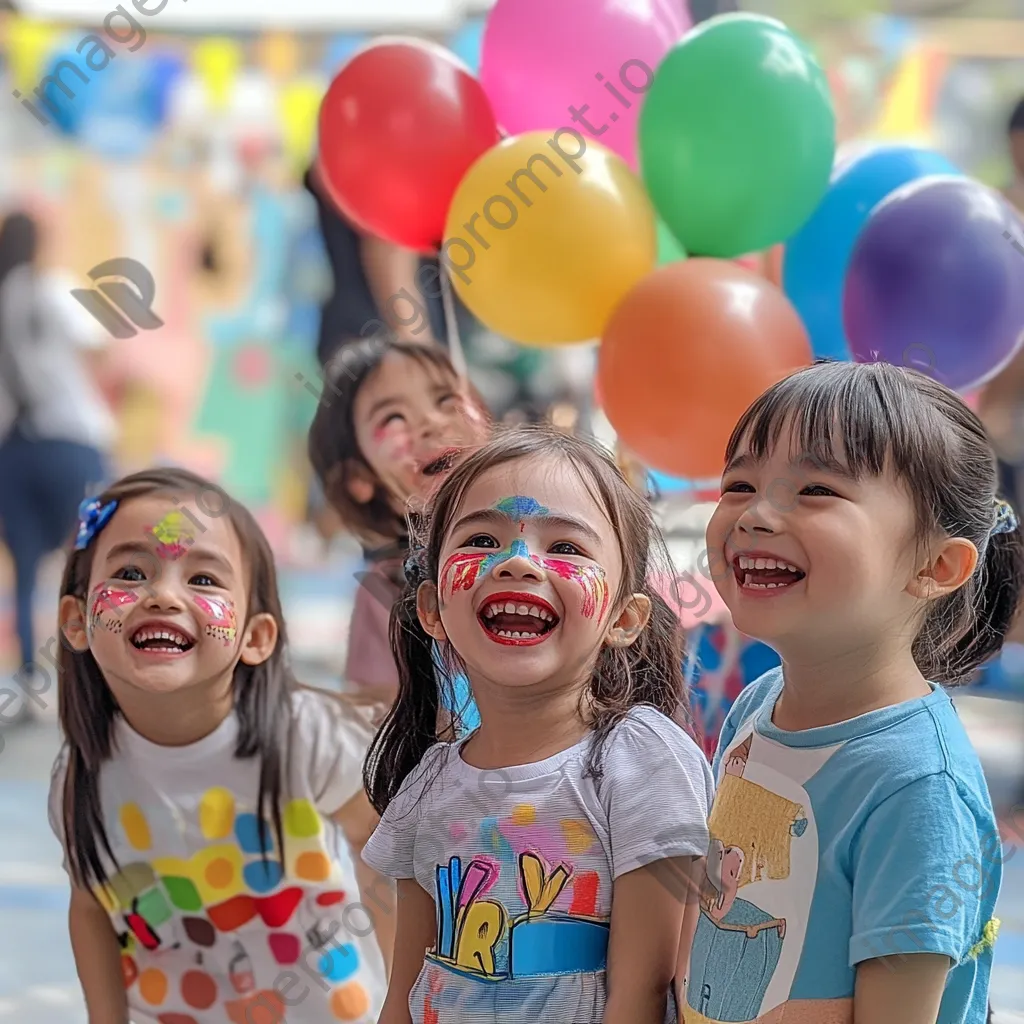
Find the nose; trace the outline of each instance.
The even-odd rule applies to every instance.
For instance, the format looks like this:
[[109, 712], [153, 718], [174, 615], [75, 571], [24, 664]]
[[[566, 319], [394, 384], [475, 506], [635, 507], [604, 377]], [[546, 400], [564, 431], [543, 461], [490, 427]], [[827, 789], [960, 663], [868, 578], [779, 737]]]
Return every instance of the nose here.
[[144, 596], [141, 603], [149, 610], [170, 612], [181, 611], [185, 605], [178, 576], [161, 561], [147, 573], [147, 579], [141, 587]]
[[771, 504], [760, 497], [758, 500], [749, 504], [743, 511], [737, 520], [736, 527], [739, 532], [748, 536], [762, 535], [772, 535], [782, 528], [778, 512]]
[[505, 556], [497, 561], [492, 570], [492, 577], [497, 580], [528, 580], [536, 582], [540, 582], [546, 579], [546, 573], [542, 566], [531, 555], [525, 541], [517, 539], [513, 542]]

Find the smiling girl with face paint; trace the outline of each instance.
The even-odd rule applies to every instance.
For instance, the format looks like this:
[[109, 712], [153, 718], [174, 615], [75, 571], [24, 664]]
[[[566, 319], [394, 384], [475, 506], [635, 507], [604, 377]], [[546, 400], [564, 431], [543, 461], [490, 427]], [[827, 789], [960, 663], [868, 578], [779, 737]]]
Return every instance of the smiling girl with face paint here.
[[[629, 487], [608, 455], [587, 441], [543, 429], [519, 429], [488, 444], [453, 471], [433, 502], [429, 537], [409, 566], [414, 578], [392, 627], [401, 693], [367, 760], [366, 783], [383, 820], [364, 850], [364, 861], [397, 881], [400, 909], [394, 970], [380, 1024], [516, 1024], [528, 1021], [660, 1024], [677, 1019], [672, 986], [681, 940], [688, 945], [699, 907], [689, 887], [705, 845], [711, 782], [709, 765], [681, 723], [687, 720], [678, 623], [648, 581], [659, 540], [647, 503]], [[467, 739], [435, 745], [431, 725], [444, 696], [435, 682], [430, 645], [440, 644], [448, 677], [465, 672], [478, 707], [481, 724]]]
[[344, 850], [357, 854], [379, 820], [362, 789], [360, 768], [372, 735], [372, 725], [340, 698], [299, 687], [290, 673], [273, 556], [251, 513], [206, 482], [184, 471], [157, 470], [129, 476], [81, 508], [78, 536], [66, 568], [61, 597], [60, 712], [66, 742], [54, 771], [49, 813], [72, 879], [70, 934], [91, 1020], [123, 1024], [210, 1024], [226, 1020], [284, 1019], [280, 979], [290, 966], [311, 965], [309, 996], [286, 1012], [296, 1024], [321, 1022], [342, 1006], [353, 1021], [373, 1021], [383, 999], [388, 930], [378, 928], [381, 950], [363, 924], [348, 926], [358, 892], [374, 880]]

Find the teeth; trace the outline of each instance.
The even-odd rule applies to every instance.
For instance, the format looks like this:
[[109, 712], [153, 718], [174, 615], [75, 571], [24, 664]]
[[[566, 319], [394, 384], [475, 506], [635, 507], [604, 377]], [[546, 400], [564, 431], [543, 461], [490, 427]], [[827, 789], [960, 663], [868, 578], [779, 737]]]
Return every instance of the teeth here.
[[516, 614], [516, 605], [511, 602], [505, 604], [504, 610], [506, 614]]
[[742, 570], [751, 570], [753, 569], [764, 570], [780, 569], [796, 573], [803, 572], [797, 567], [780, 559], [766, 558], [762, 557], [758, 558], [754, 558], [746, 556], [739, 556], [738, 561], [739, 568]]
[[522, 616], [530, 614], [529, 606], [522, 604], [517, 606], [516, 613]]
[[554, 622], [554, 617], [552, 613], [535, 605], [517, 604], [510, 602], [499, 602], [486, 605], [483, 610], [484, 616], [489, 619], [503, 613], [508, 614], [528, 615], [545, 622]]
[[191, 642], [187, 638], [180, 634], [167, 631], [161, 631], [145, 630], [136, 634], [132, 640], [136, 643], [142, 643], [154, 640], [164, 640], [179, 646], [186, 646]]
[[494, 605], [489, 605], [484, 608], [484, 613], [487, 618], [493, 618], [497, 613], [497, 609]]

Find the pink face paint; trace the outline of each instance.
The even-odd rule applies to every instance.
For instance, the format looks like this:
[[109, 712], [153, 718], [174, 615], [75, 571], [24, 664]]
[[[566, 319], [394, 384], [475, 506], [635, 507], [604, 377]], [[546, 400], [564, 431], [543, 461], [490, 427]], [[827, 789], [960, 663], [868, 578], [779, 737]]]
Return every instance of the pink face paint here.
[[227, 598], [199, 595], [194, 595], [194, 601], [201, 611], [212, 621], [206, 625], [205, 633], [208, 637], [221, 640], [226, 646], [230, 646], [235, 640], [237, 633], [237, 627], [235, 609], [233, 603]]
[[92, 632], [101, 627], [115, 633], [120, 633], [124, 628], [119, 609], [138, 602], [138, 595], [137, 591], [119, 589], [116, 585], [101, 583], [94, 588], [90, 597], [88, 631]]
[[195, 534], [191, 523], [184, 513], [178, 510], [174, 510], [166, 514], [157, 525], [146, 531], [158, 540], [157, 551], [159, 557], [170, 560], [176, 560], [184, 555], [195, 541]]
[[456, 591], [471, 589], [476, 582], [482, 565], [488, 556], [486, 552], [474, 553], [454, 553], [446, 562], [442, 570], [440, 580], [442, 597], [446, 600], [450, 599]]
[[557, 559], [543, 558], [541, 562], [544, 568], [554, 573], [563, 579], [574, 581], [581, 587], [583, 594], [581, 612], [584, 617], [603, 616], [607, 608], [609, 597], [605, 571], [602, 567], [596, 564], [580, 565]]

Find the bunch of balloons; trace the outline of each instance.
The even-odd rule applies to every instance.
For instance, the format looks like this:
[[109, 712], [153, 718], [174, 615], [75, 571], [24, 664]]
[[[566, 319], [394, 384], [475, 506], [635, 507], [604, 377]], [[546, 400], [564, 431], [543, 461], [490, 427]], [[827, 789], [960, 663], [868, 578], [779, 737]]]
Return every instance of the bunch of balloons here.
[[[748, 14], [721, 15], [692, 28], [679, 0], [496, 0], [484, 27], [478, 75], [440, 46], [407, 39], [381, 39], [354, 54], [334, 79], [320, 110], [320, 168], [338, 208], [364, 230], [409, 248], [438, 255], [458, 295], [485, 325], [522, 345], [551, 346], [600, 339], [598, 386], [606, 414], [625, 445], [650, 466], [672, 475], [705, 478], [718, 475], [728, 433], [745, 407], [766, 387], [812, 360], [812, 347], [835, 357], [932, 364], [955, 386], [1006, 359], [1019, 342], [1024, 289], [1009, 290], [1024, 272], [1024, 261], [1002, 237], [999, 253], [991, 246], [992, 232], [1010, 231], [997, 200], [963, 178], [949, 178], [905, 194], [899, 187], [951, 169], [933, 154], [905, 154], [893, 163], [849, 166], [835, 174], [835, 117], [825, 73], [806, 45], [775, 19]], [[743, 256], [785, 244], [784, 290], [737, 264]]]
[[821, 357], [888, 362], [921, 370], [957, 391], [969, 393], [1001, 370], [1024, 344], [1024, 259], [1014, 247], [1024, 245], [1024, 225], [1006, 201], [981, 183], [969, 179], [938, 154], [907, 146], [880, 146], [862, 150], [836, 166], [828, 192], [807, 223], [786, 246], [783, 287], [809, 328], [815, 353]]

